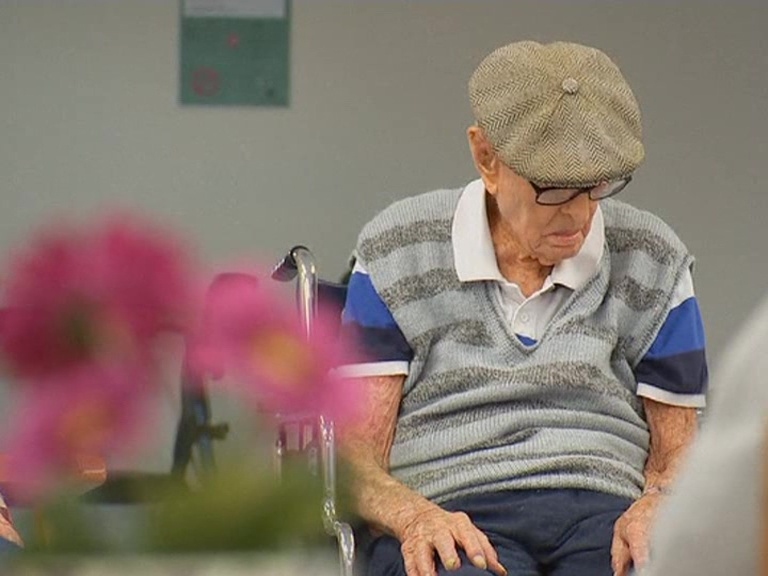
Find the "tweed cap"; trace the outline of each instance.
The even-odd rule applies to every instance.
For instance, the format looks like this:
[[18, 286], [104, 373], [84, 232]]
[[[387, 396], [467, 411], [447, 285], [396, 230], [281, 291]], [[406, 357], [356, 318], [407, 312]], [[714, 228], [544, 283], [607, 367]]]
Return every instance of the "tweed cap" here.
[[616, 65], [600, 50], [576, 44], [561, 42], [547, 44], [525, 41], [507, 45], [496, 50], [482, 61], [469, 80], [470, 101], [476, 121], [502, 161], [522, 177], [539, 185], [562, 187], [584, 187], [627, 176], [637, 168], [644, 158], [640, 112], [633, 93]]

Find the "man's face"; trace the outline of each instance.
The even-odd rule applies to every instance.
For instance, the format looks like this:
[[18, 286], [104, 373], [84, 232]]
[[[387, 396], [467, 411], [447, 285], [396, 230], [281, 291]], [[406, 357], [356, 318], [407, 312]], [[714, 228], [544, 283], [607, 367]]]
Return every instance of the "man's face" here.
[[502, 233], [500, 237], [512, 241], [521, 252], [520, 256], [533, 258], [546, 266], [553, 266], [565, 259], [575, 256], [581, 248], [590, 229], [593, 217], [597, 207], [597, 202], [590, 200], [587, 194], [580, 194], [567, 203], [555, 206], [546, 206], [536, 203], [536, 195], [529, 182], [518, 175], [508, 167], [500, 163], [495, 190], [488, 190], [494, 198], [498, 208], [499, 224]]

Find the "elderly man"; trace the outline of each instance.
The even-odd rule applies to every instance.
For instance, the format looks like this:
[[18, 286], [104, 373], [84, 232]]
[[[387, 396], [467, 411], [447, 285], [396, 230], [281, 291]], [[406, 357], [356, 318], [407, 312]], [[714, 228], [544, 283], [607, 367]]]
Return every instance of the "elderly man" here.
[[368, 549], [370, 575], [494, 574], [520, 576], [596, 576], [625, 573], [646, 560], [649, 526], [696, 428], [696, 408], [703, 405], [707, 374], [702, 325], [690, 274], [692, 256], [668, 226], [652, 215], [610, 198], [626, 187], [643, 158], [639, 106], [618, 68], [599, 50], [574, 44], [521, 42], [497, 49], [480, 64], [468, 84], [476, 124], [468, 129], [469, 146], [480, 178], [461, 189], [437, 191], [394, 203], [366, 225], [360, 236], [344, 314], [344, 326], [365, 344], [372, 362], [349, 367], [369, 390], [373, 409], [369, 421], [344, 440], [353, 467], [357, 510], [379, 535]]

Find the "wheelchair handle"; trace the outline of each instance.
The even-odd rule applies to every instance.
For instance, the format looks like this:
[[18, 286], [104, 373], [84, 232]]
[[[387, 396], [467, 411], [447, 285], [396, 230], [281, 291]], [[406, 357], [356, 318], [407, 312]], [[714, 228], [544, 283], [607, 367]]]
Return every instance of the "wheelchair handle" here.
[[272, 279], [283, 282], [287, 282], [292, 280], [296, 277], [297, 271], [297, 266], [294, 254], [295, 250], [303, 249], [306, 250], [306, 247], [301, 245], [296, 245], [276, 264], [272, 271], [271, 276]]
[[307, 337], [311, 335], [314, 321], [317, 311], [318, 281], [316, 262], [314, 256], [309, 249], [302, 245], [298, 245], [293, 247], [283, 259], [276, 265], [271, 274], [272, 279], [285, 282], [292, 280], [298, 276], [296, 288], [296, 297], [302, 323]]

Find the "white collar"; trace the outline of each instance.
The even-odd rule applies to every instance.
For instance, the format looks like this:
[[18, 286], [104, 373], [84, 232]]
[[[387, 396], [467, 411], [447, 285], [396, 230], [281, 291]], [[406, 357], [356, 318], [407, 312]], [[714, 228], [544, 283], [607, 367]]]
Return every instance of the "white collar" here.
[[[478, 179], [468, 184], [463, 191], [459, 200], [454, 214], [452, 226], [452, 242], [456, 271], [460, 281], [464, 282], [486, 280], [507, 282], [499, 271], [488, 222], [485, 200], [485, 189], [482, 180]], [[579, 252], [574, 256], [564, 260], [554, 266], [549, 278], [551, 283], [563, 285], [574, 290], [583, 285], [597, 270], [604, 251], [604, 223], [601, 210], [598, 204], [590, 230]]]

